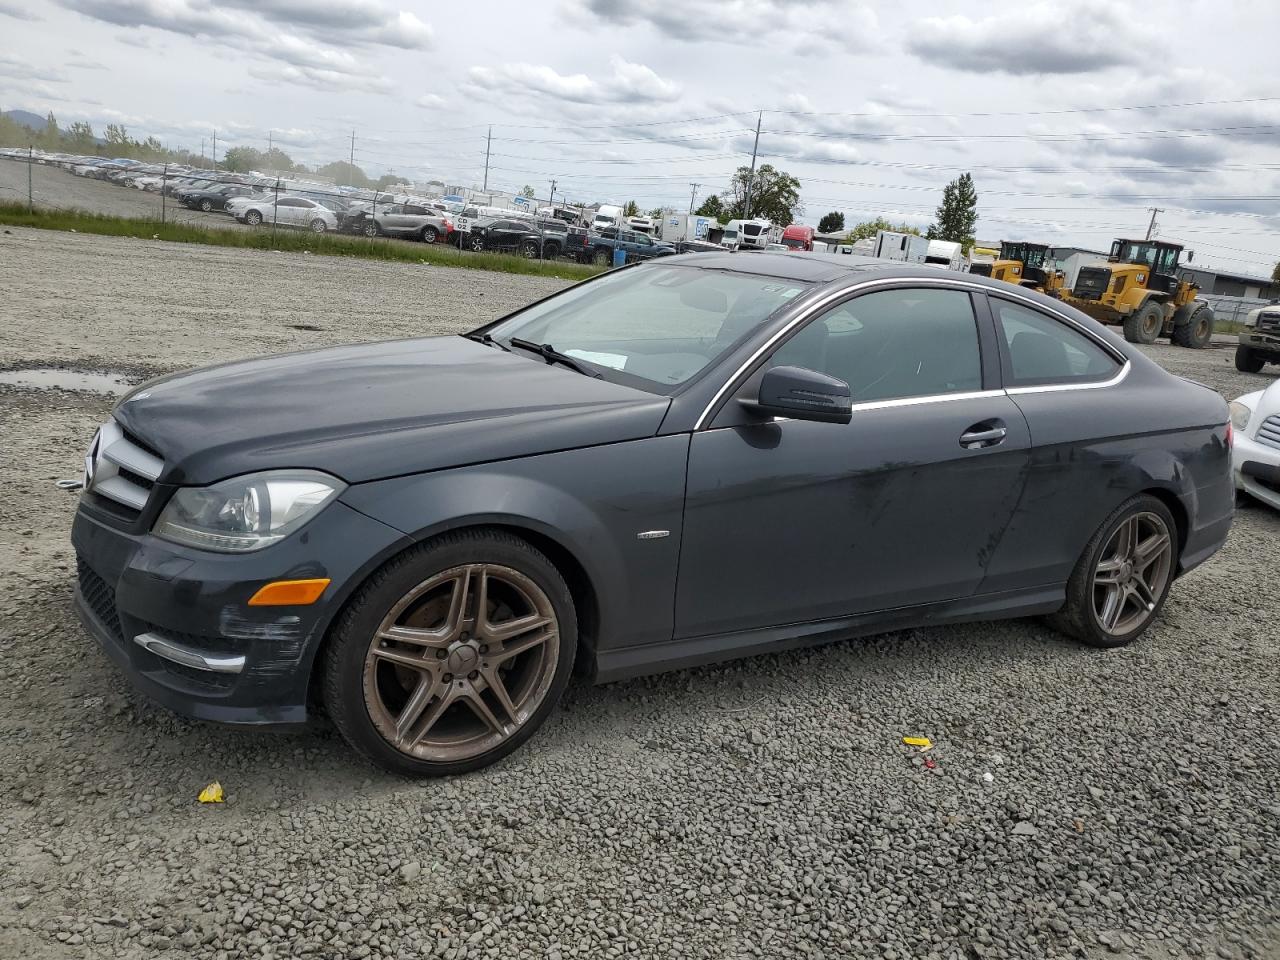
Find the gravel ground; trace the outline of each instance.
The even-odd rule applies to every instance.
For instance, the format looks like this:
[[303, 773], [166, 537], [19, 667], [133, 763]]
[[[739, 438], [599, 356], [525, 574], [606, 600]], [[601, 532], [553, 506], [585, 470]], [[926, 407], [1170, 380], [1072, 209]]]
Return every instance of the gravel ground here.
[[[453, 780], [409, 784], [359, 764], [326, 725], [293, 735], [252, 735], [183, 721], [137, 698], [76, 624], [69, 606], [73, 564], [66, 538], [75, 500], [51, 482], [76, 473], [83, 446], [111, 403], [103, 394], [0, 387], [0, 435], [6, 492], [0, 507], [0, 909], [0, 955], [28, 958], [594, 958], [1280, 957], [1280, 795], [1274, 770], [1280, 709], [1280, 595], [1263, 587], [1280, 561], [1280, 516], [1257, 507], [1242, 509], [1226, 549], [1176, 585], [1161, 620], [1139, 644], [1113, 653], [1082, 649], [1031, 620], [914, 631], [595, 688], [576, 683], [546, 729], [520, 753], [492, 769]], [[134, 376], [274, 350], [459, 329], [555, 288], [544, 279], [13, 230], [0, 241], [0, 366], [78, 366]], [[1155, 358], [1234, 397], [1269, 380], [1234, 372], [1229, 349], [1190, 352], [1157, 345]], [[228, 790], [224, 806], [199, 806], [195, 794], [214, 778]], [[902, 735], [928, 735], [938, 746], [923, 756], [900, 743]]]

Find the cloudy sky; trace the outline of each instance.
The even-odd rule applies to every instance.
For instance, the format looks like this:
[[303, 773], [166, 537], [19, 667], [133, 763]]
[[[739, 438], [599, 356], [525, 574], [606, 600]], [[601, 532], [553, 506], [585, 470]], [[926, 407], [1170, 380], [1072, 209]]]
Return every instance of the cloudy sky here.
[[347, 157], [354, 128], [356, 161], [367, 170], [478, 185], [483, 176], [486, 132], [492, 124], [491, 187], [551, 189], [573, 201], [628, 200], [686, 208], [695, 182], [699, 198], [725, 189], [734, 167], [749, 162], [756, 118], [761, 115], [760, 157], [801, 179], [806, 222], [840, 209], [849, 223], [877, 215], [926, 226], [946, 181], [968, 169], [980, 193], [979, 237], [1067, 242], [1104, 249], [1114, 235], [1142, 235], [1153, 206], [1160, 207], [1159, 235], [1194, 247], [1197, 263], [1267, 275], [1280, 257], [1280, 89], [1273, 81], [1280, 8], [1271, 3], [1188, 0], [1162, 5], [1111, 0], [1019, 4], [1002, 20], [997, 6], [942, 1], [911, 5], [844, 0], [567, 0], [428, 3], [423, 0], [0, 0], [0, 105], [96, 122], [125, 122], [132, 133], [197, 150], [216, 128], [220, 146], [274, 142], [308, 163]]

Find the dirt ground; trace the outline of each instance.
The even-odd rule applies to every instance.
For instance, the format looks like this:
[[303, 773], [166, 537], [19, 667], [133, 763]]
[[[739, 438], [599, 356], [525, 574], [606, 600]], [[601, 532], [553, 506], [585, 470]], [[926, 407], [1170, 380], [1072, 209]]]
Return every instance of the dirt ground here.
[[[1031, 620], [923, 630], [595, 688], [576, 683], [548, 727], [515, 757], [478, 775], [412, 784], [362, 766], [323, 722], [294, 735], [256, 735], [184, 721], [140, 699], [79, 627], [70, 608], [74, 563], [67, 537], [76, 499], [53, 482], [78, 475], [85, 445], [113, 402], [105, 393], [3, 385], [3, 372], [21, 368], [84, 368], [135, 382], [162, 372], [270, 352], [463, 330], [555, 289], [557, 280], [6, 228], [0, 235], [0, 795], [0, 958], [321, 957], [995, 957], [999, 956], [1280, 957], [1280, 794], [1274, 769], [1280, 708], [1280, 596], [1270, 585], [1280, 564], [1280, 516], [1257, 506], [1241, 509], [1225, 550], [1176, 584], [1162, 619], [1133, 647], [1103, 654], [1076, 647]], [[1271, 381], [1234, 371], [1230, 348], [1189, 351], [1158, 344], [1148, 350], [1164, 366], [1234, 397]], [[939, 744], [930, 770], [900, 744], [903, 733], [926, 733]], [[215, 778], [228, 790], [224, 806], [197, 805], [197, 792]]]

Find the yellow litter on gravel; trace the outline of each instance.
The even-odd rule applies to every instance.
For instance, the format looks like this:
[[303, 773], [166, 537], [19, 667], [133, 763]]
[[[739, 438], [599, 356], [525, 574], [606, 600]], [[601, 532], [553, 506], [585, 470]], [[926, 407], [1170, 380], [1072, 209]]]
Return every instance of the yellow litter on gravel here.
[[221, 785], [218, 781], [214, 781], [205, 787], [198, 796], [199, 803], [224, 803], [223, 789]]
[[926, 737], [915, 737], [903, 736], [902, 743], [923, 748], [928, 748], [932, 746], [931, 741]]

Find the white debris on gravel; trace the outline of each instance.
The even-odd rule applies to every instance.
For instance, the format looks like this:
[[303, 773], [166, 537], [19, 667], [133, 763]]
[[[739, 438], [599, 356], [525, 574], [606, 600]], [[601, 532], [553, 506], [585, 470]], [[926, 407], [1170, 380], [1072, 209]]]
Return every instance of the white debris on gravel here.
[[[1162, 619], [1138, 645], [1112, 653], [1082, 649], [1032, 620], [920, 630], [595, 688], [576, 682], [545, 730], [508, 761], [468, 777], [415, 784], [383, 776], [357, 762], [327, 726], [292, 735], [242, 733], [184, 721], [139, 699], [78, 627], [67, 603], [74, 566], [66, 536], [76, 498], [50, 481], [70, 474], [110, 401], [99, 395], [0, 387], [5, 493], [0, 504], [0, 957], [235, 958], [779, 958], [1274, 957], [1280, 949], [1280, 803], [1274, 749], [1280, 716], [1280, 595], [1263, 587], [1280, 564], [1280, 515], [1244, 508], [1223, 554], [1176, 584]], [[459, 271], [123, 242], [18, 230], [0, 238], [0, 357], [7, 366], [42, 364], [156, 372], [266, 351], [465, 328], [555, 287], [553, 282]], [[1188, 351], [1157, 345], [1152, 356], [1231, 395], [1268, 381], [1232, 370], [1229, 350]], [[225, 785], [226, 803], [200, 806], [193, 798], [212, 779]], [[904, 735], [927, 735], [936, 747], [925, 754], [900, 742]]]

